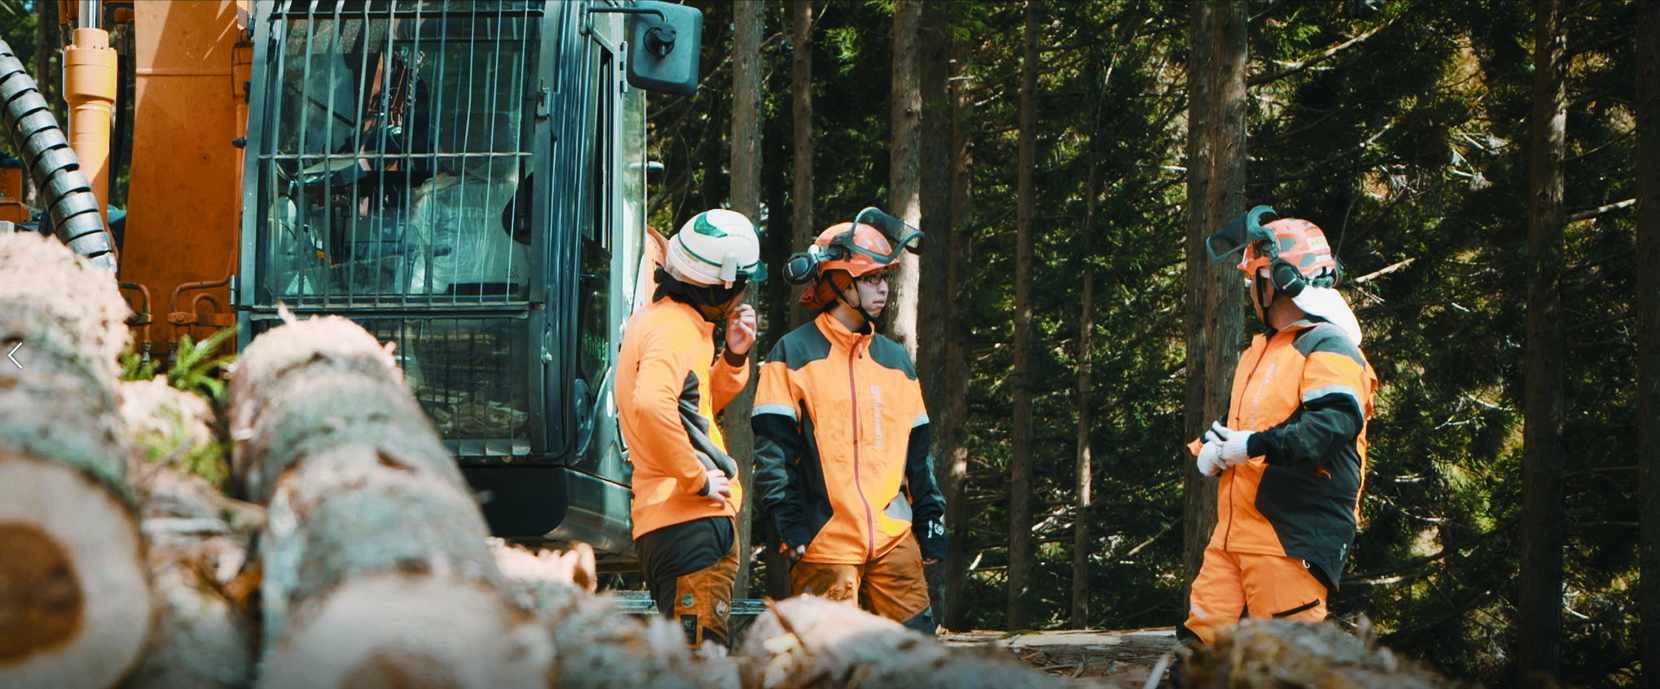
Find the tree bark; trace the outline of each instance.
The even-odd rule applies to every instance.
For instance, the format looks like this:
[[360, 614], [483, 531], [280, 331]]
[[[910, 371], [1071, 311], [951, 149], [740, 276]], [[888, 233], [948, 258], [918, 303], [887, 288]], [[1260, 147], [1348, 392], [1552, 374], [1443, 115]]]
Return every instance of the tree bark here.
[[[961, 315], [966, 276], [963, 263], [974, 218], [974, 202], [972, 168], [973, 96], [965, 78], [972, 47], [968, 41], [952, 43], [949, 93], [950, 122], [948, 159], [947, 224], [941, 241], [934, 244], [944, 249], [945, 285], [945, 409], [941, 427], [940, 464], [935, 468], [946, 502], [947, 553], [942, 594], [945, 605], [943, 615], [945, 627], [955, 631], [967, 629], [967, 576], [971, 544], [966, 497], [969, 456], [962, 440], [966, 426], [971, 371], [968, 364], [969, 333]], [[961, 12], [961, 4], [952, 3], [952, 12]]]
[[1094, 274], [1092, 250], [1095, 218], [1099, 203], [1099, 164], [1095, 138], [1100, 128], [1092, 125], [1088, 148], [1088, 173], [1085, 192], [1085, 220], [1078, 247], [1082, 259], [1083, 286], [1080, 310], [1075, 398], [1077, 412], [1072, 597], [1070, 626], [1075, 629], [1088, 628], [1089, 594], [1090, 516], [1092, 477], [1090, 431], [1092, 423], [1090, 401], [1093, 326], [1092, 315]]
[[1564, 71], [1566, 32], [1560, 3], [1551, 0], [1536, 1], [1533, 105], [1530, 117], [1530, 225], [1528, 245], [1529, 281], [1526, 324], [1521, 538], [1522, 548], [1518, 598], [1519, 647], [1518, 670], [1522, 679], [1533, 673], [1557, 673], [1559, 665], [1563, 582], [1562, 561], [1565, 530], [1563, 515], [1561, 438], [1564, 341], [1561, 278], [1565, 221], [1562, 160], [1565, 136], [1566, 102]]
[[259, 687], [408, 686], [417, 680], [448, 687], [544, 687], [553, 649], [545, 629], [501, 594], [503, 580], [487, 544], [488, 529], [466, 482], [398, 371], [389, 352], [353, 322], [333, 317], [288, 324], [261, 334], [243, 353], [230, 381], [227, 404], [233, 447], [233, 471], [249, 496], [267, 507], [268, 525], [260, 544], [263, 662]]
[[[819, 228], [814, 227], [814, 184], [813, 175], [814, 153], [812, 59], [815, 41], [813, 37], [813, 4], [811, 0], [794, 0], [790, 6], [790, 25], [792, 46], [791, 89], [793, 133], [792, 249], [801, 252], [816, 238]], [[811, 321], [813, 314], [804, 309], [791, 309], [790, 328], [798, 327]]]
[[1024, 45], [1021, 79], [1017, 165], [1017, 243], [1015, 259], [1016, 280], [1013, 355], [1013, 402], [1009, 537], [1007, 575], [1007, 630], [1027, 629], [1032, 621], [1032, 603], [1027, 596], [1032, 562], [1031, 509], [1033, 481], [1031, 377], [1029, 351], [1032, 335], [1032, 243], [1035, 197], [1033, 177], [1036, 141], [1036, 94], [1038, 65], [1038, 0], [1026, 0], [1024, 7]]
[[[1192, 46], [1188, 71], [1187, 274], [1186, 437], [1198, 438], [1211, 422], [1226, 414], [1232, 373], [1244, 333], [1240, 281], [1231, 266], [1210, 266], [1204, 250], [1204, 238], [1245, 211], [1245, 181], [1246, 100], [1245, 77], [1247, 25], [1245, 3], [1194, 0], [1190, 7]], [[1179, 460], [1184, 470], [1184, 598], [1203, 561], [1203, 554], [1216, 520], [1216, 480], [1199, 475], [1192, 458], [1183, 452]]]
[[[914, 228], [921, 225], [920, 177], [919, 162], [922, 133], [921, 63], [919, 34], [923, 4], [920, 0], [895, 0], [893, 11], [890, 122], [892, 139], [890, 155], [888, 212]], [[922, 265], [914, 256], [907, 256], [897, 268], [888, 307], [893, 312], [889, 319], [888, 335], [905, 347], [914, 362], [917, 357], [918, 333], [918, 300]]]
[[[943, 427], [948, 413], [945, 344], [947, 337], [949, 310], [941, 307], [948, 303], [947, 264], [950, 259], [948, 232], [949, 211], [949, 107], [947, 90], [952, 45], [948, 28], [949, 2], [923, 2], [920, 28], [922, 127], [919, 158], [921, 223], [918, 227], [925, 234], [927, 246], [919, 259], [922, 265], [919, 287], [919, 303], [934, 306], [926, 312], [918, 311], [917, 371], [930, 421], [930, 453], [936, 472], [949, 452]], [[946, 567], [943, 562], [925, 568], [935, 622], [941, 621], [946, 607], [943, 588]]]
[[1638, 464], [1640, 468], [1640, 582], [1650, 582], [1641, 587], [1641, 634], [1639, 656], [1644, 669], [1640, 687], [1660, 687], [1660, 272], [1652, 268], [1660, 263], [1660, 6], [1645, 6], [1639, 11], [1637, 79], [1637, 141], [1635, 155], [1638, 202], [1636, 216], [1638, 264], [1636, 302], [1638, 329]]
[[[760, 218], [761, 168], [761, 85], [762, 79], [761, 46], [765, 25], [765, 8], [764, 3], [734, 0], [733, 87], [733, 106], [731, 144], [732, 195], [730, 207], [758, 223]], [[723, 417], [727, 449], [738, 465], [741, 483], [746, 486], [753, 486], [753, 433], [749, 421], [749, 411], [753, 401], [756, 381], [752, 374], [744, 389], [729, 402]], [[738, 515], [736, 533], [740, 555], [734, 597], [747, 598], [752, 560], [749, 556], [752, 539], [751, 518], [755, 513], [751, 500], [744, 500]], [[751, 352], [751, 361], [757, 359], [764, 352]], [[747, 300], [754, 302], [753, 288]]]
[[0, 467], [0, 687], [111, 687], [135, 669], [153, 631], [158, 606], [150, 587], [138, 517], [127, 478], [126, 453], [120, 434], [115, 398], [116, 358], [126, 344], [125, 306], [111, 275], [81, 260], [59, 242], [32, 233], [0, 234]]

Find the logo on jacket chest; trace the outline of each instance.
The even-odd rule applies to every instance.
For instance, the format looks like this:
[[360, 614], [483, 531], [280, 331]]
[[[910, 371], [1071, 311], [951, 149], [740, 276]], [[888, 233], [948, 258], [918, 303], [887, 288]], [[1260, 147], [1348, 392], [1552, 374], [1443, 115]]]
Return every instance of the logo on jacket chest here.
[[1271, 385], [1278, 368], [1277, 362], [1270, 362], [1264, 370], [1261, 380], [1256, 382], [1256, 389], [1249, 405], [1250, 413], [1244, 427], [1248, 429], [1258, 428], [1259, 418], [1259, 406], [1265, 392]]

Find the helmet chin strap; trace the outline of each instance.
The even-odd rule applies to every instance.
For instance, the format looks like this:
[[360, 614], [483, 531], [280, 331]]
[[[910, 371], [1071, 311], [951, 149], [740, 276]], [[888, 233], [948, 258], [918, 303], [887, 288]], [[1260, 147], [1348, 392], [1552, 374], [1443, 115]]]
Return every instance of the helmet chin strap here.
[[[855, 310], [864, 320], [867, 325], [871, 326], [872, 332], [875, 332], [875, 323], [876, 319], [868, 313], [862, 305], [862, 296], [860, 299], [860, 303], [856, 304], [847, 300], [847, 299], [841, 290], [834, 289], [834, 284], [832, 281], [831, 286], [836, 295], [837, 299], [849, 307]], [[858, 294], [857, 281], [856, 278], [851, 281], [851, 287], [856, 295]]]
[[1268, 278], [1258, 275], [1253, 278], [1253, 301], [1258, 307], [1259, 319], [1265, 327], [1273, 328], [1270, 315], [1271, 308], [1279, 296], [1277, 291], [1272, 293], [1265, 304], [1262, 296], [1268, 291], [1267, 287], [1272, 281]]

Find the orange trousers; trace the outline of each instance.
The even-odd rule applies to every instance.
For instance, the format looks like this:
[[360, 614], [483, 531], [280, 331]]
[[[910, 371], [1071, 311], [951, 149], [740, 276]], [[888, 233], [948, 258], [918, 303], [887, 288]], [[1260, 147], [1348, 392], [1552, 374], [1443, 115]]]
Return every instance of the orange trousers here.
[[1236, 624], [1242, 617], [1286, 619], [1310, 623], [1321, 623], [1326, 617], [1328, 591], [1301, 560], [1280, 556], [1226, 552], [1213, 542], [1206, 548], [1202, 567], [1191, 588], [1189, 616], [1183, 626], [1207, 645], [1212, 643], [1220, 632]]
[[929, 596], [919, 546], [913, 534], [907, 532], [902, 540], [887, 552], [861, 565], [813, 563], [804, 561], [795, 563], [790, 572], [793, 595], [808, 593], [832, 600], [853, 602], [856, 598], [860, 608], [930, 634], [935, 631], [931, 615]]

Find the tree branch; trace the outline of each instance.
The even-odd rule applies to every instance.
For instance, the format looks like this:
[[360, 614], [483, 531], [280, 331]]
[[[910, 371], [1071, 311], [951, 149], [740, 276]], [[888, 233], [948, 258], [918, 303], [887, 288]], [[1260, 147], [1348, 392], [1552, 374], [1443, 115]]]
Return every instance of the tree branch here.
[[1301, 62], [1294, 63], [1279, 71], [1267, 74], [1261, 74], [1253, 76], [1247, 79], [1247, 86], [1258, 86], [1276, 81], [1300, 72], [1329, 59], [1348, 49], [1369, 39], [1395, 22], [1395, 18], [1391, 18], [1373, 29], [1329, 49], [1320, 54]]
[[1635, 198], [1631, 198], [1623, 201], [1573, 213], [1568, 216], [1567, 221], [1571, 223], [1589, 219], [1608, 212], [1625, 208], [1633, 205], [1637, 202]]

